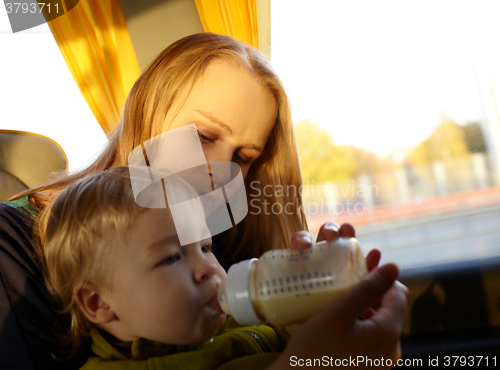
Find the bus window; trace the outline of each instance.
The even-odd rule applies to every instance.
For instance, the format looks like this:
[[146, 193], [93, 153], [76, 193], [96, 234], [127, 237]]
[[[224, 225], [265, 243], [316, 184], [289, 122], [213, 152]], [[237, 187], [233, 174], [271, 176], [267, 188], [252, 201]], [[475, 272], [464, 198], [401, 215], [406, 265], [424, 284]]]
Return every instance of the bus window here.
[[449, 1], [427, 3], [387, 2], [308, 2], [273, 0], [271, 4], [272, 28], [272, 64], [284, 82], [290, 97], [302, 164], [304, 207], [311, 231], [316, 232], [325, 221], [350, 222], [355, 225], [360, 243], [366, 251], [375, 247], [382, 250], [383, 261], [396, 261], [402, 266], [414, 265], [499, 254], [500, 236], [497, 229], [500, 207], [500, 64], [497, 38], [500, 33], [500, 25], [494, 17], [498, 9], [498, 2], [460, 3]]
[[1, 109], [0, 111], [1, 129], [27, 131], [47, 136], [60, 144], [68, 157], [69, 172], [82, 167], [91, 160], [106, 142], [106, 136], [100, 127], [79, 90], [46, 23], [18, 33], [12, 33], [7, 13], [0, 10], [0, 43], [2, 50], [2, 58], [0, 58], [0, 66], [2, 85], [0, 92]]

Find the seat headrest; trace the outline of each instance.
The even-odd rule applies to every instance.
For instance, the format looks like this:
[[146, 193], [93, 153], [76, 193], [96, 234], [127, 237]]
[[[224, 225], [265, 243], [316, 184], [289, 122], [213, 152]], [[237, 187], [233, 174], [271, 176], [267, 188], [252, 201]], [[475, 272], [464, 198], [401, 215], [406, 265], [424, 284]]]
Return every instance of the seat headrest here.
[[0, 203], [19, 192], [39, 185], [46, 181], [56, 174], [67, 171], [67, 158], [62, 148], [53, 140], [41, 135], [20, 131], [0, 130]]

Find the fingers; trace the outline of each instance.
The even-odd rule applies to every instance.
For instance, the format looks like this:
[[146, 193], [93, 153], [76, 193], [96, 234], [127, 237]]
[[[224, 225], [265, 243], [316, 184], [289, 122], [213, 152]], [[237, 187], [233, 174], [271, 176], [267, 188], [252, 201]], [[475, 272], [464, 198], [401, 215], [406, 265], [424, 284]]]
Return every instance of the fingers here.
[[402, 284], [397, 280], [386, 294], [382, 300], [380, 308], [371, 316], [371, 320], [378, 323], [378, 324], [386, 329], [399, 332], [401, 329], [401, 325], [405, 318], [408, 307], [409, 294], [407, 287]]
[[355, 237], [355, 230], [352, 224], [348, 223], [345, 223], [340, 226], [340, 237]]
[[368, 270], [369, 271], [371, 271], [377, 267], [380, 261], [381, 256], [381, 252], [377, 249], [373, 249], [367, 254], [366, 258], [366, 262]]
[[338, 224], [334, 223], [334, 222], [329, 221], [324, 224], [321, 227], [318, 234], [317, 241], [318, 242], [328, 240], [336, 239], [340, 236], [339, 228]]
[[373, 308], [369, 308], [363, 312], [361, 316], [362, 318], [366, 320], [372, 317], [376, 312], [377, 311]]
[[[343, 321], [348, 328], [355, 321], [393, 286], [399, 274], [399, 268], [394, 264], [386, 264], [374, 270], [364, 279], [356, 285], [336, 302], [336, 310], [338, 315], [344, 319]], [[381, 320], [386, 320], [385, 316], [390, 309], [392, 309], [395, 302], [388, 300], [381, 304], [386, 304], [386, 311], [382, 313]], [[401, 294], [399, 287], [396, 294]], [[401, 310], [399, 306], [396, 309]]]
[[307, 249], [311, 247], [312, 245], [312, 239], [308, 231], [298, 231], [292, 235], [290, 244], [290, 248], [297, 249]]
[[[327, 240], [334, 240], [340, 237], [355, 237], [355, 232], [354, 228], [351, 224], [347, 223], [343, 224], [339, 227], [337, 223], [329, 221], [324, 224], [320, 228], [316, 242], [319, 242]], [[291, 248], [305, 249], [310, 247], [312, 245], [312, 241], [309, 243], [310, 235], [307, 231], [299, 231], [294, 234], [291, 239]]]

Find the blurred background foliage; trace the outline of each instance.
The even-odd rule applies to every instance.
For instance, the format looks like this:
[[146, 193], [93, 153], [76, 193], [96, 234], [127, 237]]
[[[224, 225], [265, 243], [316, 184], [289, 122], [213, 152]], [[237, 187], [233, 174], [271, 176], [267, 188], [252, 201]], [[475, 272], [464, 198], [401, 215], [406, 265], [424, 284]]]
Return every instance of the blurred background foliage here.
[[[487, 185], [489, 181], [487, 177], [488, 167], [484, 135], [479, 122], [471, 122], [461, 126], [442, 113], [441, 123], [435, 127], [430, 136], [413, 148], [399, 148], [385, 158], [353, 146], [338, 145], [330, 133], [313, 122], [305, 120], [296, 123], [295, 127], [305, 189], [325, 184], [336, 189], [334, 194], [321, 194], [317, 191], [307, 191], [304, 195], [305, 202], [319, 201], [318, 197], [330, 197], [331, 202], [341, 202], [347, 199], [355, 199], [369, 206], [386, 203], [404, 201], [470, 189]], [[369, 199], [360, 196], [359, 187], [376, 185], [377, 193]], [[344, 190], [348, 187], [356, 187], [356, 191]], [[478, 180], [477, 176], [484, 177]]]
[[411, 163], [415, 165], [424, 165], [431, 162], [466, 156], [475, 152], [485, 152], [484, 140], [481, 129], [478, 123], [470, 123], [465, 126], [461, 126], [455, 123], [449, 118], [444, 118], [439, 126], [438, 125], [428, 139], [422, 142], [409, 153], [408, 157]]
[[302, 120], [295, 125], [296, 134], [298, 142], [299, 151], [299, 155], [301, 163], [303, 180], [308, 182], [320, 184], [332, 181], [347, 180], [358, 176], [364, 173], [368, 174], [372, 174], [382, 165], [383, 161], [374, 154], [355, 147], [342, 145], [335, 145], [332, 137], [327, 131], [316, 124], [308, 120]]

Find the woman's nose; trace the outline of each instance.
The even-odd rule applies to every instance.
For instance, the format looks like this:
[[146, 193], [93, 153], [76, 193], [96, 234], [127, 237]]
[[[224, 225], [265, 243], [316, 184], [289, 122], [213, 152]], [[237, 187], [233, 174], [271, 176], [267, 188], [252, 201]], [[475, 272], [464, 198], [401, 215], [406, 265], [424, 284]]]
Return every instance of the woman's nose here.
[[207, 153], [205, 153], [209, 166], [212, 177], [213, 178], [215, 187], [217, 188], [225, 184], [231, 180], [232, 166], [236, 164], [233, 162], [233, 158], [234, 152], [233, 148], [227, 145], [225, 146], [221, 144], [219, 148], [211, 150]]
[[207, 161], [232, 161], [235, 149], [233, 146], [226, 143], [218, 143], [214, 147], [204, 150]]

